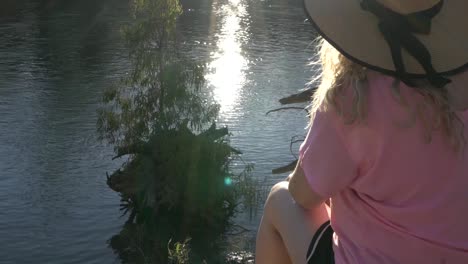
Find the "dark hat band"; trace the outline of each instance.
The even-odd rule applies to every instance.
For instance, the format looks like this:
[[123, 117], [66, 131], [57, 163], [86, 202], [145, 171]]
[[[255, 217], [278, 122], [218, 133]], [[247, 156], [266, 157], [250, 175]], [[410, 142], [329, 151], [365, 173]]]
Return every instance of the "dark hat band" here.
[[432, 18], [438, 14], [442, 8], [444, 1], [442, 0], [432, 8], [422, 11], [404, 15], [387, 8], [375, 0], [362, 0], [361, 7], [363, 10], [373, 13], [379, 20], [379, 30], [388, 44], [396, 71], [396, 77], [409, 86], [416, 87], [406, 70], [403, 61], [402, 50], [403, 48], [413, 57], [419, 62], [425, 71], [427, 79], [434, 87], [441, 88], [452, 81], [444, 77], [435, 70], [432, 64], [431, 54], [421, 41], [412, 34], [429, 34], [430, 32]]

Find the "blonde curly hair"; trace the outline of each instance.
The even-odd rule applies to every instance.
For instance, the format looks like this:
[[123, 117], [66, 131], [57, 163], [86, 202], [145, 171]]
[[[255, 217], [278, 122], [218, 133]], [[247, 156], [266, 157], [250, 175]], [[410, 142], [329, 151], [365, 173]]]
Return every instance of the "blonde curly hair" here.
[[[344, 56], [325, 40], [321, 39], [318, 46], [319, 63], [321, 66], [320, 84], [314, 95], [311, 112], [311, 118], [313, 118], [315, 112], [319, 110], [323, 110], [334, 109], [346, 124], [353, 124], [365, 121], [367, 116], [367, 97], [368, 93], [367, 72], [367, 68], [351, 61]], [[463, 149], [466, 144], [463, 131], [464, 127], [456, 112], [450, 105], [447, 89], [435, 89], [426, 82], [420, 81], [416, 90], [423, 98], [423, 103], [418, 105], [409, 105], [401, 94], [399, 88], [400, 81], [395, 80], [392, 89], [395, 100], [401, 104], [404, 108], [408, 109], [409, 113], [420, 120], [424, 126], [425, 130], [424, 138], [429, 144], [432, 139], [432, 133], [437, 130], [441, 130], [446, 138], [448, 143], [457, 151]], [[340, 97], [344, 96], [344, 89], [349, 86], [352, 90], [352, 102], [349, 107], [340, 103]], [[427, 112], [433, 112], [435, 115], [428, 115]]]

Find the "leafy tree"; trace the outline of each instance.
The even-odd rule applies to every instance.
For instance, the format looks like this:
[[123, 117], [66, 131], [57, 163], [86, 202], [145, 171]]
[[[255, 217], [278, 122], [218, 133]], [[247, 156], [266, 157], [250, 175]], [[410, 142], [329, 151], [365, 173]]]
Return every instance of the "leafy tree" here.
[[[122, 258], [140, 263], [166, 263], [170, 256], [174, 262], [173, 251], [167, 251], [167, 242], [171, 239], [177, 243], [191, 237], [191, 255], [199, 255], [200, 260], [204, 258], [203, 253], [218, 246], [217, 239], [226, 231], [242, 197], [251, 202], [256, 193], [249, 177], [250, 165], [243, 173], [235, 174], [230, 171], [231, 164], [240, 153], [229, 145], [227, 128], [216, 129], [215, 121], [219, 108], [202, 89], [204, 85], [204, 67], [181, 52], [176, 39], [177, 19], [181, 14], [182, 10], [178, 0], [134, 0], [132, 7], [133, 20], [131, 24], [122, 29], [128, 50], [131, 67], [128, 73], [120, 82], [105, 91], [97, 125], [100, 138], [115, 146], [116, 157], [129, 157], [120, 169], [108, 176], [108, 186], [120, 193], [124, 214], [130, 212], [127, 224], [119, 235], [111, 239], [111, 246], [126, 248], [120, 254]], [[189, 251], [184, 251], [184, 260]]]
[[201, 92], [204, 82], [204, 69], [202, 65], [190, 59], [179, 51], [176, 39], [177, 18], [181, 15], [182, 10], [178, 0], [133, 0], [133, 23], [123, 28], [123, 33], [129, 53], [132, 67], [126, 77], [117, 85], [110, 88], [105, 92], [103, 100], [107, 107], [101, 109], [98, 124], [98, 130], [102, 138], [115, 145], [118, 155], [134, 154], [141, 143], [147, 141], [151, 134], [172, 128], [179, 128], [187, 125], [194, 130], [201, 130], [203, 126], [214, 121], [218, 114], [219, 106], [209, 101]]

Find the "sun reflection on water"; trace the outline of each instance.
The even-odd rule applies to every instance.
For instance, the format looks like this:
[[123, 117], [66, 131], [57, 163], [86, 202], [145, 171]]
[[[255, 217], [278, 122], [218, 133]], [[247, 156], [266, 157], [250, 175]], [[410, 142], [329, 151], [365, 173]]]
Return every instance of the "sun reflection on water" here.
[[246, 28], [241, 25], [241, 21], [242, 17], [246, 12], [245, 6], [242, 0], [228, 0], [226, 4], [221, 5], [219, 12], [223, 13], [224, 20], [221, 23], [221, 27], [217, 44], [217, 51], [211, 55], [212, 61], [208, 67], [210, 72], [206, 77], [208, 81], [214, 88], [213, 90], [215, 99], [221, 106], [221, 112], [228, 112], [233, 109], [238, 100], [242, 86], [245, 82], [245, 71], [247, 68], [247, 61], [242, 54], [241, 39], [246, 33]]

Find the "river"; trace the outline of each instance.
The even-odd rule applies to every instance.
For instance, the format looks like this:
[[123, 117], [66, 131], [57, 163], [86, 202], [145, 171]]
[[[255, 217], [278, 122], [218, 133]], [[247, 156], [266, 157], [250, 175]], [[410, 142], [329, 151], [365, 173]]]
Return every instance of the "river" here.
[[[0, 2], [0, 263], [120, 263], [107, 241], [119, 231], [125, 219], [120, 217], [118, 195], [106, 186], [106, 172], [111, 172], [121, 164], [121, 160], [112, 161], [112, 147], [98, 141], [96, 131], [97, 111], [103, 89], [126, 72], [128, 65], [127, 54], [120, 37], [119, 29], [128, 19], [128, 3], [124, 0], [79, 1], [31, 0], [7, 0]], [[289, 147], [291, 136], [304, 134], [307, 119], [302, 111], [286, 111], [265, 115], [266, 111], [279, 107], [278, 99], [301, 90], [312, 76], [311, 68], [308, 64], [314, 52], [314, 32], [306, 21], [301, 2], [288, 0], [185, 0], [179, 33], [184, 47], [191, 55], [207, 64], [207, 87], [221, 106], [219, 123], [230, 128], [232, 144], [243, 152], [243, 160], [256, 165], [253, 175], [266, 189], [286, 175], [271, 175], [272, 168], [287, 164], [294, 159]], [[261, 214], [261, 206], [256, 214], [241, 213], [235, 221], [252, 231], [249, 236], [253, 239]], [[253, 246], [250, 238], [247, 246]]]

